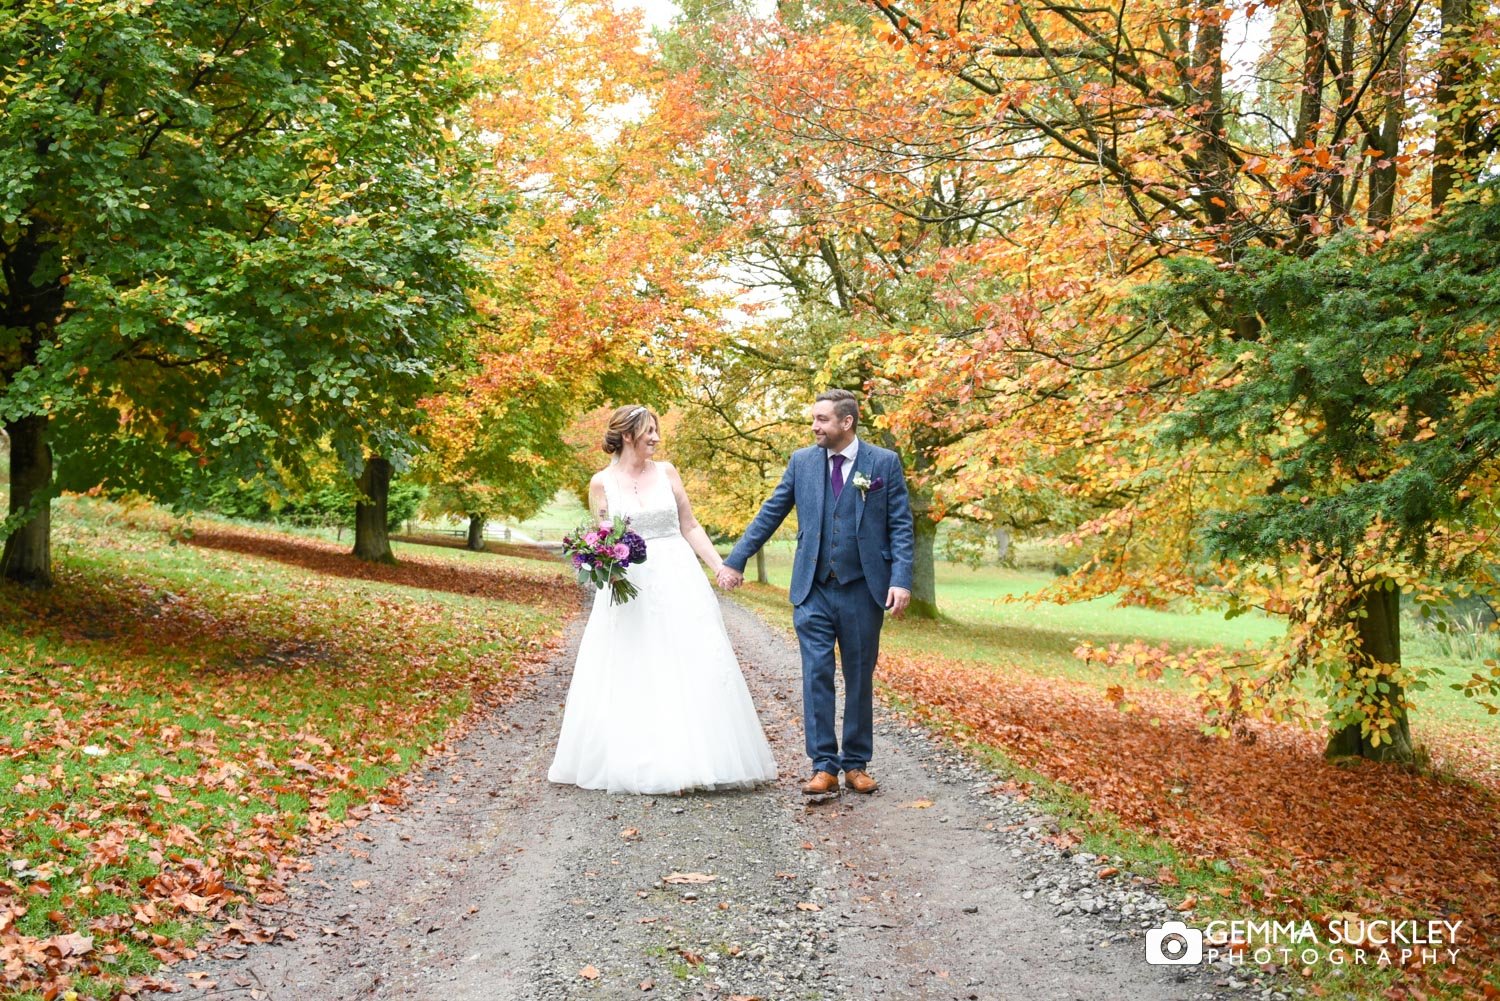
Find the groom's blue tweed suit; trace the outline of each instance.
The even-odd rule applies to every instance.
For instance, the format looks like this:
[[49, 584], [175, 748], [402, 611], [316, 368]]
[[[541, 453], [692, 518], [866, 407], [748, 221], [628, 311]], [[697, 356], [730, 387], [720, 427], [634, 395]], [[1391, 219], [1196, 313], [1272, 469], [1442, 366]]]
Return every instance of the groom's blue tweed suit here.
[[[873, 753], [873, 676], [888, 589], [893, 586], [910, 590], [914, 543], [912, 513], [898, 454], [861, 439], [840, 496], [835, 500], [830, 481], [827, 450], [817, 445], [794, 452], [782, 479], [725, 562], [741, 572], [795, 506], [799, 525], [790, 592], [803, 663], [806, 746], [815, 770], [833, 773], [865, 769]], [[842, 749], [835, 730], [835, 643], [842, 663], [846, 697]], [[863, 493], [853, 481], [862, 474], [872, 485]]]

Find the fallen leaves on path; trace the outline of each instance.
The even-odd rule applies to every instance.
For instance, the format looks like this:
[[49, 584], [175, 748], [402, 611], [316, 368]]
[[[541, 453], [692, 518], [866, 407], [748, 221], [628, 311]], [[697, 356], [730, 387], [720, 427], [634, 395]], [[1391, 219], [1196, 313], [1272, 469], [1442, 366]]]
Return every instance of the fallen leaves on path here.
[[1202, 735], [1198, 713], [1190, 701], [1168, 692], [1143, 690], [1134, 696], [1145, 712], [1122, 715], [1096, 687], [973, 663], [897, 653], [882, 657], [880, 679], [940, 729], [1000, 748], [1014, 761], [1085, 794], [1095, 808], [1116, 815], [1129, 827], [1163, 837], [1192, 858], [1227, 861], [1231, 867], [1223, 880], [1248, 917], [1260, 912], [1316, 919], [1327, 905], [1372, 916], [1401, 918], [1458, 915], [1464, 920], [1462, 964], [1448, 971], [1477, 985], [1478, 971], [1500, 959], [1500, 795], [1487, 787], [1365, 761], [1334, 764], [1322, 758], [1322, 737], [1289, 725], [1256, 724], [1252, 740], [1223, 740]]
[[705, 884], [716, 880], [718, 876], [699, 872], [682, 873], [674, 871], [664, 878], [663, 882], [669, 884]]

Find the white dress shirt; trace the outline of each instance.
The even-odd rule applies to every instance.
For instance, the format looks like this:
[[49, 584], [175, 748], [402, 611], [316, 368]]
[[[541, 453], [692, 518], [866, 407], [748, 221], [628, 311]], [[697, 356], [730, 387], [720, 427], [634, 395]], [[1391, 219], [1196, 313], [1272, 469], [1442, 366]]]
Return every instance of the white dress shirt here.
[[833, 467], [832, 457], [837, 454], [845, 456], [842, 472], [845, 487], [849, 486], [849, 481], [853, 474], [855, 459], [860, 441], [856, 435], [843, 449], [837, 452], [827, 449], [826, 466], [829, 479], [829, 485], [831, 490]]

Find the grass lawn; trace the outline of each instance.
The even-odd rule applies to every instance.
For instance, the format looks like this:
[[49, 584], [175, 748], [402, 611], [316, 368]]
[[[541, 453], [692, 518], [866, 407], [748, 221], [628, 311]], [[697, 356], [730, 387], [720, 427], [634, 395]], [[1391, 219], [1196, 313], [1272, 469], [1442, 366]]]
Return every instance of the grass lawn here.
[[551, 503], [531, 518], [514, 525], [527, 536], [540, 542], [557, 542], [565, 534], [572, 531], [588, 519], [586, 508], [569, 491], [560, 491]]
[[334, 543], [196, 521], [197, 537], [174, 543], [164, 514], [77, 499], [58, 502], [54, 515], [55, 588], [41, 595], [5, 585], [0, 610], [0, 861], [0, 958], [5, 996], [35, 999], [68, 981], [84, 997], [106, 997], [190, 948], [206, 924], [250, 893], [274, 901], [288, 852], [399, 794], [397, 779], [474, 706], [503, 701], [524, 666], [543, 657], [575, 603], [562, 567], [551, 562], [423, 547], [400, 548], [400, 568], [365, 568]]
[[[534, 516], [520, 522], [504, 519], [496, 519], [491, 522], [492, 526], [504, 525], [515, 529], [525, 536], [538, 542], [557, 543], [563, 535], [576, 528], [586, 520], [586, 509], [570, 491], [559, 491], [552, 501]], [[468, 519], [450, 518], [442, 521], [415, 521], [412, 526], [419, 534], [424, 531], [448, 534], [467, 533]], [[500, 534], [497, 527], [490, 527], [487, 537], [494, 541]]]

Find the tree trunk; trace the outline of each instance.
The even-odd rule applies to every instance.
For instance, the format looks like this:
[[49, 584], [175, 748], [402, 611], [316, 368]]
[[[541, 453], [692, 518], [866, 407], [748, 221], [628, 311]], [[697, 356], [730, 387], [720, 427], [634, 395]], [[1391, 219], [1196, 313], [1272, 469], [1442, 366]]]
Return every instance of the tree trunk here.
[[756, 568], [757, 582], [763, 584], [768, 584], [769, 580], [764, 549], [763, 547], [756, 553]]
[[1188, 80], [1191, 102], [1199, 126], [1200, 149], [1189, 161], [1190, 177], [1200, 192], [1198, 198], [1211, 229], [1217, 234], [1223, 234], [1226, 226], [1236, 213], [1231, 153], [1224, 120], [1225, 108], [1223, 78], [1223, 25], [1217, 14], [1218, 0], [1200, 0], [1200, 9], [1205, 16], [1199, 20]]
[[1408, 7], [1396, 12], [1393, 30], [1397, 35], [1390, 43], [1391, 50], [1386, 69], [1373, 81], [1381, 96], [1372, 112], [1383, 105], [1381, 125], [1367, 133], [1367, 148], [1379, 154], [1370, 165], [1367, 223], [1371, 229], [1389, 231], [1394, 213], [1399, 176], [1396, 158], [1399, 154], [1405, 117], [1407, 30], [1412, 13]]
[[[1304, 48], [1299, 88], [1301, 95], [1296, 126], [1291, 145], [1293, 149], [1316, 147], [1323, 111], [1324, 77], [1328, 54], [1330, 19], [1328, 5], [1320, 0], [1300, 5], [1303, 20], [1302, 33]], [[1306, 253], [1313, 243], [1313, 226], [1316, 215], [1321, 183], [1316, 177], [1303, 181], [1301, 189], [1287, 205], [1290, 221], [1296, 232], [1299, 252]]]
[[24, 516], [24, 512], [32, 512], [31, 517], [12, 530], [6, 538], [0, 560], [0, 574], [6, 579], [37, 589], [50, 587], [50, 497], [52, 481], [52, 459], [46, 436], [48, 419], [45, 415], [32, 415], [7, 424], [6, 429], [10, 443], [10, 487], [9, 512], [12, 517]]
[[469, 524], [466, 548], [474, 552], [484, 551], [485, 547], [484, 530], [487, 519], [486, 514], [470, 512], [469, 517]]
[[[1358, 664], [1400, 664], [1400, 589], [1389, 580], [1379, 579], [1366, 586], [1360, 597], [1362, 617], [1356, 621], [1360, 648], [1356, 655]], [[1396, 723], [1386, 730], [1378, 746], [1372, 746], [1368, 734], [1362, 733], [1358, 722], [1333, 732], [1325, 751], [1326, 757], [1355, 756], [1381, 761], [1410, 763], [1415, 760], [1402, 688], [1393, 683], [1384, 695], [1396, 708]]]
[[1455, 187], [1473, 178], [1474, 170], [1473, 157], [1479, 136], [1479, 120], [1474, 100], [1459, 97], [1459, 88], [1474, 77], [1475, 70], [1470, 55], [1462, 51], [1463, 43], [1469, 39], [1473, 17], [1471, 0], [1441, 0], [1441, 52], [1436, 95], [1437, 126], [1435, 135], [1431, 187], [1431, 204], [1434, 211], [1440, 210]]
[[935, 619], [939, 616], [935, 588], [935, 547], [937, 524], [927, 517], [925, 504], [919, 508], [913, 504], [914, 526], [914, 544], [912, 590], [908, 614], [918, 618]]
[[[10, 441], [10, 483], [9, 514], [19, 522], [7, 535], [0, 557], [0, 577], [34, 588], [50, 588], [50, 505], [53, 481], [52, 458], [47, 438], [49, 418], [41, 414], [19, 418], [4, 425]], [[0, 380], [8, 385], [22, 368], [38, 364], [42, 346], [55, 341], [55, 331], [64, 311], [66, 295], [65, 279], [58, 275], [38, 280], [38, 273], [58, 248], [47, 227], [35, 218], [21, 228], [14, 244], [0, 243], [0, 269], [5, 277], [0, 283], [0, 328], [20, 341], [12, 346], [16, 356], [8, 359]]]
[[371, 455], [356, 485], [362, 498], [356, 504], [355, 545], [352, 553], [356, 558], [370, 562], [396, 563], [390, 546], [387, 519], [387, 504], [392, 471], [391, 463], [381, 457]]

